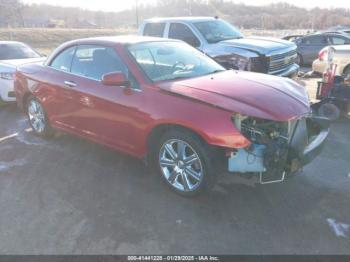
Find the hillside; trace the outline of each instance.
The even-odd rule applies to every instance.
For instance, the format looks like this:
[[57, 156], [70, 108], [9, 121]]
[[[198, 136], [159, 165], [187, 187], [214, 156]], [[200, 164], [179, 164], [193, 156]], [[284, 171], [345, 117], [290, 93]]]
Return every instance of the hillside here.
[[[207, 16], [213, 16], [217, 15], [242, 28], [277, 29], [294, 29], [298, 28], [313, 29], [325, 29], [332, 26], [340, 24], [350, 24], [350, 7], [344, 0], [344, 8], [328, 9], [321, 9], [316, 7], [312, 9], [307, 9], [298, 7], [285, 3], [272, 4], [263, 6], [251, 6], [243, 4], [235, 4], [229, 1], [217, 0], [158, 0], [156, 5], [147, 5], [141, 4], [138, 8], [138, 20], [141, 21], [144, 19], [157, 16], [188, 16], [192, 15]], [[125, 28], [136, 27], [137, 22], [135, 10], [128, 10], [120, 12], [99, 12], [85, 10], [78, 8], [71, 8], [46, 5], [24, 5], [18, 0], [0, 0], [0, 27], [55, 27], [78, 28]]]

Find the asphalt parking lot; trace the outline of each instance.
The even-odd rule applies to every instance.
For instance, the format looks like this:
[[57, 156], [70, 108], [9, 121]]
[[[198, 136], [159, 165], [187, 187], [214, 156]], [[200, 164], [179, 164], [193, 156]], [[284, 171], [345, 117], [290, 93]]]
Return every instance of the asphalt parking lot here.
[[342, 119], [333, 124], [329, 140], [322, 154], [299, 175], [284, 183], [260, 186], [255, 179], [226, 174], [220, 174], [218, 184], [213, 191], [193, 199], [185, 199], [169, 191], [157, 176], [150, 173], [141, 162], [98, 145], [67, 135], [60, 135], [48, 141], [35, 137], [29, 129], [25, 117], [13, 106], [0, 107], [0, 254], [9, 254], [188, 254], [350, 254], [350, 119]]

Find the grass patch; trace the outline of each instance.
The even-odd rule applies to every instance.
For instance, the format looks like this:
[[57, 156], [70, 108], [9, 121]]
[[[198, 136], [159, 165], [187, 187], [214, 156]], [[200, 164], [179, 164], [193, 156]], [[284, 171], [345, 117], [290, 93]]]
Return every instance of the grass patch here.
[[0, 41], [4, 41], [9, 40], [18, 41], [26, 43], [33, 47], [40, 52], [44, 54], [48, 55], [57, 47], [61, 44], [68, 41], [76, 39], [91, 37], [104, 36], [113, 36], [129, 34], [134, 34], [137, 32], [132, 30], [118, 29], [60, 29], [38, 28], [19, 28], [17, 29], [0, 29]]
[[[9, 40], [20, 41], [28, 44], [43, 54], [49, 55], [56, 47], [65, 42], [76, 39], [101, 36], [113, 36], [131, 34], [138, 34], [136, 29], [86, 29], [54, 28], [20, 28], [8, 29], [0, 28], [0, 40]], [[248, 37], [253, 35], [262, 36], [266, 36], [280, 38], [286, 35], [293, 34], [302, 34], [306, 33], [306, 30], [269, 30], [247, 29], [242, 31], [243, 34]]]

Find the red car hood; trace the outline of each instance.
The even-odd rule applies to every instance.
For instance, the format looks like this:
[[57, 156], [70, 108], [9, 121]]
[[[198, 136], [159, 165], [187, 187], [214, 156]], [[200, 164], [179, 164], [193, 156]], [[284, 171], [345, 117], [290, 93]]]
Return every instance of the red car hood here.
[[268, 119], [279, 121], [285, 121], [302, 116], [310, 112], [310, 108], [306, 89], [292, 80], [285, 78], [262, 74], [230, 70], [205, 76], [183, 80], [174, 81], [170, 81], [159, 83], [159, 88], [174, 93], [222, 108], [229, 111], [249, 116], [254, 116], [259, 118]]

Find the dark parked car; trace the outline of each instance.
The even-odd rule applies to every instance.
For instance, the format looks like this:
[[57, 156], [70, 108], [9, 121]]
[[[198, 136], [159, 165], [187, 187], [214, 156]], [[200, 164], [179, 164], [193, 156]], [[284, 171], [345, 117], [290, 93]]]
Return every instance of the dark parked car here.
[[195, 47], [211, 57], [227, 69], [231, 68], [236, 69], [263, 73], [280, 76], [294, 77], [297, 73], [300, 67], [296, 64], [296, 45], [292, 42], [276, 38], [258, 37], [245, 37], [237, 28], [223, 20], [216, 17], [172, 17], [170, 18], [156, 18], [146, 20], [140, 27], [139, 34], [145, 36], [161, 37], [181, 40]]
[[84, 39], [66, 43], [54, 52], [44, 65], [30, 65], [21, 67], [16, 73], [15, 86], [18, 105], [27, 115], [34, 132], [40, 135], [47, 135], [55, 128], [92, 140], [141, 159], [147, 159], [155, 168], [169, 187], [181, 194], [190, 196], [212, 185], [219, 166], [233, 173], [255, 172], [260, 175], [261, 182], [279, 182], [311, 161], [319, 154], [328, 134], [328, 124], [320, 119], [311, 117], [308, 97], [304, 87], [289, 79], [266, 75], [225, 69], [210, 58], [184, 42], [157, 38], [130, 37]]
[[318, 33], [304, 36], [294, 40], [297, 46], [298, 58], [298, 62], [301, 66], [302, 64], [308, 65], [312, 63], [318, 56], [320, 50], [327, 46], [332, 45], [339, 45], [350, 44], [350, 36], [345, 34], [337, 33], [329, 33]]
[[305, 36], [303, 35], [297, 34], [299, 35], [288, 35], [282, 38], [284, 40], [293, 41], [293, 42], [299, 38]]

